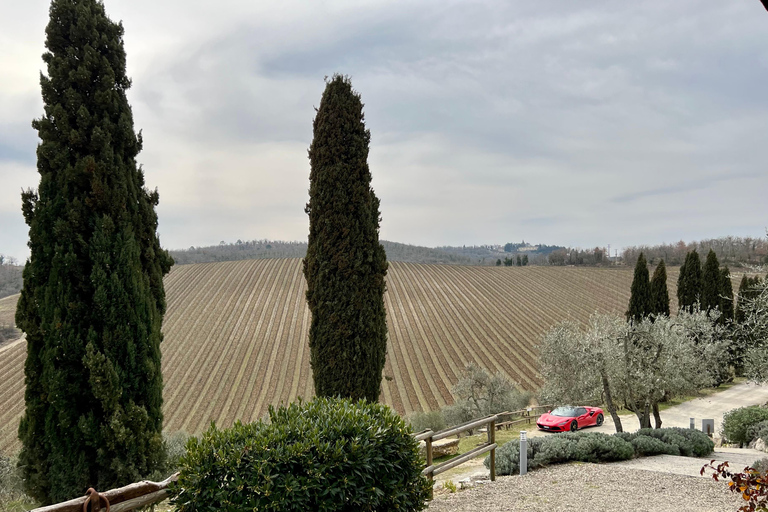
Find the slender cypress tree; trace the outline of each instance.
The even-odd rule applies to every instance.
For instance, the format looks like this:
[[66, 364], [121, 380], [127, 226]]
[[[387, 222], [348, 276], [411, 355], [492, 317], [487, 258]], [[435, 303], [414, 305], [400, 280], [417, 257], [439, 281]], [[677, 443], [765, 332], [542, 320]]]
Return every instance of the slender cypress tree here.
[[733, 290], [729, 268], [726, 266], [720, 269], [719, 296], [719, 302], [718, 306], [721, 314], [718, 320], [719, 323], [724, 324], [734, 319], [734, 311]]
[[651, 288], [649, 278], [649, 273], [647, 263], [643, 253], [641, 253], [637, 261], [634, 272], [634, 276], [631, 288], [631, 293], [628, 310], [625, 315], [628, 321], [640, 322], [645, 317], [652, 313], [651, 292]]
[[379, 242], [379, 201], [371, 187], [371, 175], [367, 163], [370, 135], [364, 124], [363, 103], [347, 77], [335, 75], [327, 82], [313, 125], [314, 135], [309, 151], [310, 166], [310, 199], [306, 209], [311, 223], [304, 272], [307, 282], [307, 301], [312, 314], [309, 343], [315, 390], [319, 396], [338, 396], [377, 401], [380, 393], [382, 373], [386, 357], [387, 327], [383, 297], [387, 264], [384, 248]]
[[24, 270], [24, 281], [15, 320], [27, 336], [25, 411], [18, 430], [23, 445], [19, 458], [27, 492], [44, 504], [82, 495], [89, 486], [101, 490], [135, 481], [156, 469], [162, 462], [162, 378], [160, 362], [161, 323], [166, 305], [162, 279], [173, 263], [156, 236], [158, 193], [145, 190], [143, 172], [134, 161], [143, 143], [134, 131], [132, 113], [125, 94], [131, 83], [126, 76], [122, 26], [107, 18], [102, 2], [95, 0], [52, 0], [44, 58], [49, 73], [40, 77], [45, 114], [32, 123], [41, 140], [37, 150], [39, 189], [22, 193], [23, 213], [29, 229], [31, 255]]
[[701, 309], [708, 313], [714, 309], [719, 307], [720, 303], [721, 277], [718, 258], [713, 250], [709, 250], [702, 273], [701, 286]]
[[698, 253], [694, 251], [687, 253], [684, 264], [681, 267], [678, 282], [677, 296], [680, 310], [686, 310], [692, 312], [700, 301], [701, 285], [701, 265]]
[[651, 314], [657, 316], [663, 315], [670, 316], [670, 302], [667, 284], [667, 276], [665, 263], [663, 258], [656, 268], [650, 283], [651, 291]]

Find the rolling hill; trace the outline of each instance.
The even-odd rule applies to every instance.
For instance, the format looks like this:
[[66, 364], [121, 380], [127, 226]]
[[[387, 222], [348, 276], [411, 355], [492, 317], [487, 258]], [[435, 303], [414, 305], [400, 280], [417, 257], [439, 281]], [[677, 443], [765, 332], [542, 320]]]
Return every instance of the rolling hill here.
[[[490, 267], [416, 264], [392, 262], [387, 280], [386, 302], [390, 342], [381, 399], [402, 414], [443, 406], [452, 402], [450, 391], [465, 363], [473, 360], [492, 372], [501, 371], [526, 389], [535, 389], [542, 383], [538, 371], [536, 345], [542, 334], [553, 324], [568, 317], [584, 322], [594, 311], [622, 313], [626, 309], [633, 270], [626, 268], [546, 267]], [[176, 266], [165, 279], [168, 307], [164, 325], [163, 357], [165, 430], [199, 433], [213, 420], [227, 426], [237, 419], [248, 421], [261, 418], [269, 405], [313, 395], [307, 338], [311, 316], [305, 302], [305, 286], [300, 259], [261, 259]], [[16, 341], [0, 348], [0, 452], [10, 453], [19, 449], [16, 432], [23, 409], [25, 343]], [[0, 318], [10, 318], [18, 295], [0, 300]], [[675, 298], [677, 269], [669, 269], [670, 296]]]

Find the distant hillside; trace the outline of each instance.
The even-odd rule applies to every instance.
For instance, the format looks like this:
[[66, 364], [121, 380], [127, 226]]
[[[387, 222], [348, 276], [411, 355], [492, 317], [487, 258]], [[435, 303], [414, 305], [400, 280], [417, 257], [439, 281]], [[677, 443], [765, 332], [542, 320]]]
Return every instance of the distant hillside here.
[[[250, 259], [303, 258], [306, 254], [307, 242], [293, 242], [262, 240], [243, 241], [239, 240], [234, 243], [222, 243], [216, 246], [198, 247], [192, 247], [182, 250], [170, 250], [176, 264], [182, 265], [196, 263], [235, 261]], [[475, 265], [494, 264], [496, 259], [484, 261], [484, 256], [479, 256], [475, 254], [461, 254], [453, 248], [431, 248], [398, 243], [394, 242], [382, 241], [389, 261], [394, 261], [418, 263]]]
[[[496, 265], [497, 261], [518, 253], [529, 255], [529, 265], [548, 265], [548, 254], [556, 250], [566, 251], [564, 247], [554, 246], [521, 244], [467, 246], [445, 246], [434, 248], [412, 245], [382, 240], [387, 256], [388, 261], [415, 263], [490, 266]], [[304, 258], [308, 243], [264, 240], [245, 241], [239, 240], [233, 243], [221, 243], [215, 246], [191, 247], [187, 249], [170, 251], [176, 263], [180, 265], [196, 263], [234, 261], [249, 259], [291, 258]], [[515, 250], [507, 250], [513, 245]]]

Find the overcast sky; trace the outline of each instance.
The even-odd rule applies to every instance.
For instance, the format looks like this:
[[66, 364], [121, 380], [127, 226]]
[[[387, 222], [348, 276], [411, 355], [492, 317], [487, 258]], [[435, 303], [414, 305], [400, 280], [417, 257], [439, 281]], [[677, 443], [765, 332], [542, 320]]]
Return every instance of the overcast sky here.
[[[768, 214], [768, 14], [758, 0], [530, 1], [402, 1], [104, 0], [109, 18], [123, 22], [136, 130], [143, 129], [144, 149], [139, 156], [149, 187], [160, 189], [159, 232], [164, 247], [180, 248], [250, 239], [306, 240], [309, 160], [313, 113], [320, 100], [326, 75], [347, 74], [361, 95], [372, 139], [369, 159], [374, 188], [381, 201], [381, 238], [426, 246], [488, 244], [521, 241], [586, 247], [649, 244], [723, 236], [765, 236]], [[29, 123], [43, 112], [39, 83], [49, 2], [44, 0], [0, 1], [0, 253], [26, 259], [27, 228], [20, 212], [20, 190], [40, 183], [34, 160], [38, 136]]]

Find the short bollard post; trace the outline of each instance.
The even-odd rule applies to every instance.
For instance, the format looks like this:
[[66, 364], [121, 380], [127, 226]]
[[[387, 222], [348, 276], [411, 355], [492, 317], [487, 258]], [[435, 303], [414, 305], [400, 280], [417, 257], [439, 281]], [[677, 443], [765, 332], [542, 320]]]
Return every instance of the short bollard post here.
[[714, 433], [714, 419], [702, 419], [702, 431], [710, 437], [712, 437]]
[[695, 418], [691, 417], [690, 420], [690, 429], [695, 429]]
[[520, 457], [519, 455], [520, 474], [521, 476], [527, 474], [527, 432], [523, 430], [520, 433]]

